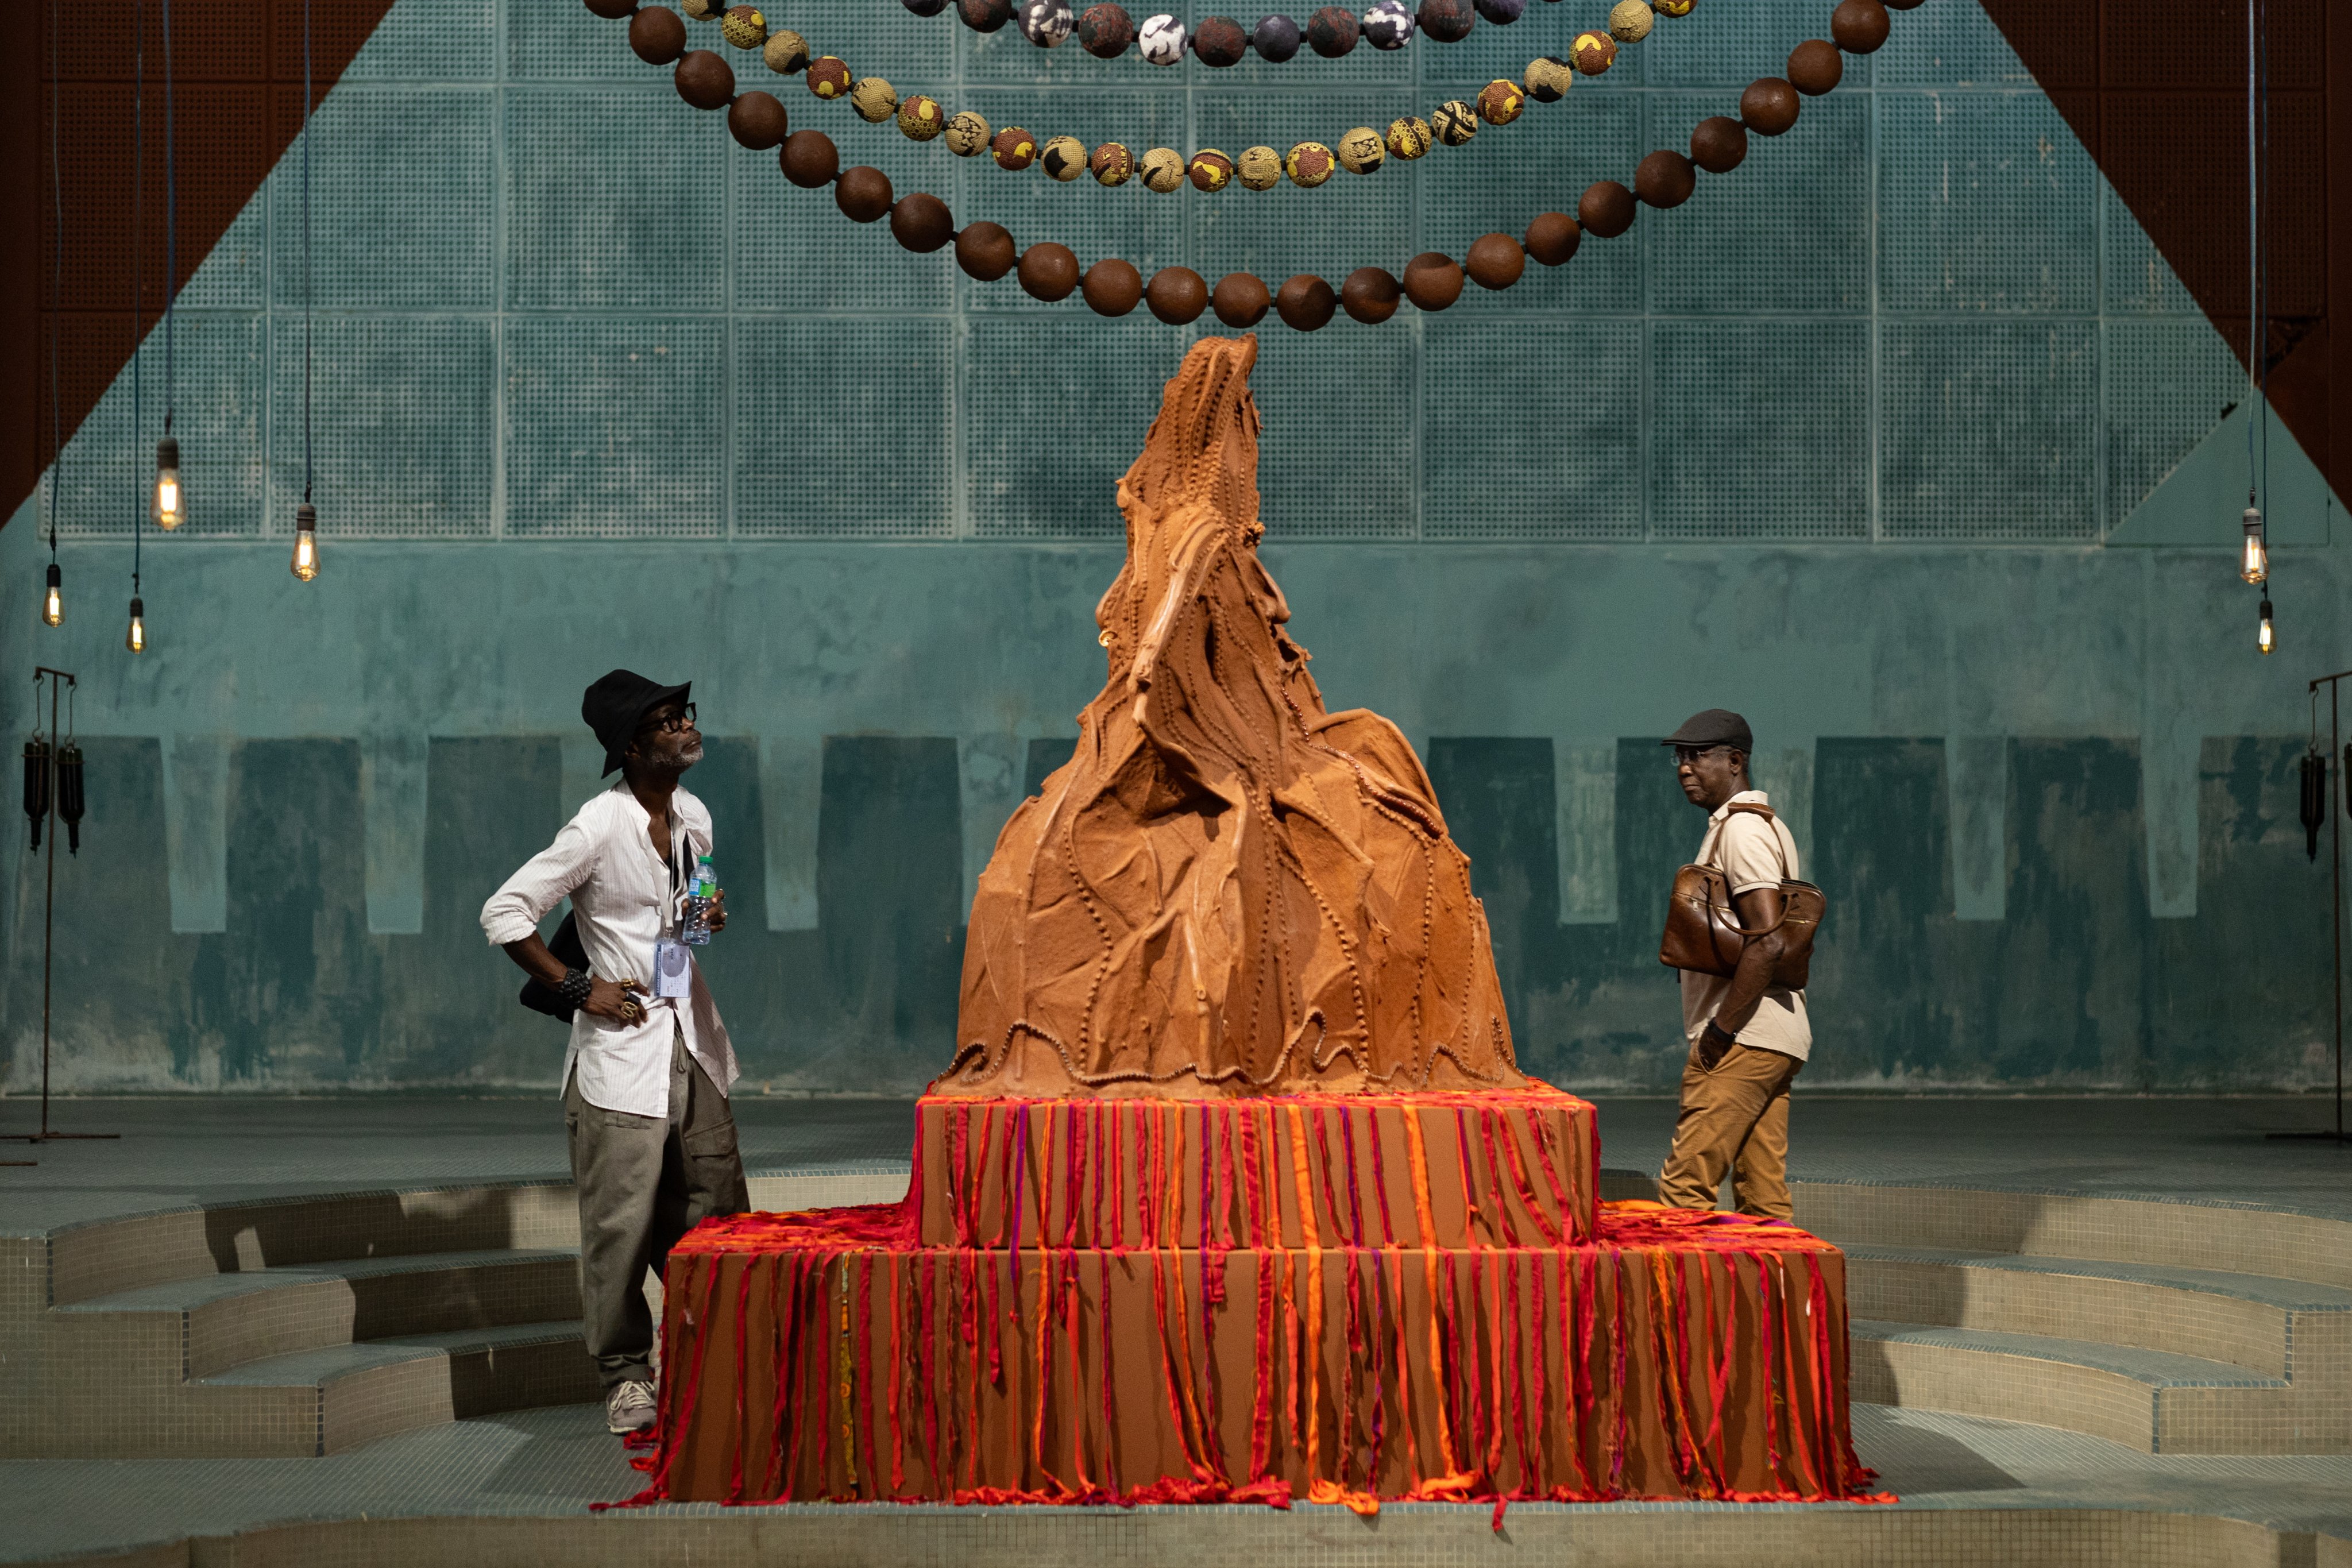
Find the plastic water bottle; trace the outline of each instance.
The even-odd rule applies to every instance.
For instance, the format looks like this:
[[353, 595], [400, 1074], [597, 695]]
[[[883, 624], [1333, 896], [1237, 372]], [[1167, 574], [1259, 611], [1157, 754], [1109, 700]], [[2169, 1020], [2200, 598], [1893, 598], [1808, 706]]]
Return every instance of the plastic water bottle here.
[[698, 857], [698, 865], [685, 901], [679, 939], [689, 945], [704, 945], [710, 942], [713, 932], [708, 917], [718, 890], [718, 884], [710, 856]]

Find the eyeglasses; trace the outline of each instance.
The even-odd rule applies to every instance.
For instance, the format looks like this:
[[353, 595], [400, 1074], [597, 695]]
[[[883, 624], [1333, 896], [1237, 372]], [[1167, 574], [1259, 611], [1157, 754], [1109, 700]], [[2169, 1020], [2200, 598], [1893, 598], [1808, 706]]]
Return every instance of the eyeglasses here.
[[1675, 760], [1677, 766], [1688, 763], [1694, 763], [1700, 758], [1713, 752], [1725, 749], [1720, 745], [1697, 746], [1694, 745], [1677, 745], [1673, 748]]
[[677, 713], [667, 718], [648, 718], [641, 727], [641, 731], [675, 732], [696, 725], [697, 706], [689, 700]]

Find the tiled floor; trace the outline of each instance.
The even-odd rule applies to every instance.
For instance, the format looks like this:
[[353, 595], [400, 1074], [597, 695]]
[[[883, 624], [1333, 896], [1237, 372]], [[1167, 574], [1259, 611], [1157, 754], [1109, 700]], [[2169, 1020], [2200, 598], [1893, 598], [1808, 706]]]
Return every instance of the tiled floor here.
[[[561, 1110], [553, 1096], [278, 1099], [218, 1096], [53, 1101], [51, 1124], [71, 1130], [121, 1131], [120, 1142], [49, 1143], [32, 1151], [37, 1169], [0, 1169], [0, 1235], [22, 1235], [110, 1215], [294, 1194], [507, 1179], [565, 1179]], [[2328, 1142], [2269, 1141], [2266, 1131], [2328, 1125], [2331, 1107], [2320, 1098], [1904, 1098], [1802, 1094], [1792, 1111], [1792, 1174], [1798, 1178], [2060, 1192], [2254, 1205], [2352, 1220], [2352, 1147]], [[907, 1160], [913, 1128], [907, 1100], [745, 1099], [736, 1105], [746, 1165], [754, 1174], [805, 1165]], [[1670, 1137], [1675, 1106], [1661, 1099], [1600, 1100], [1604, 1165], [1654, 1172]], [[20, 1099], [0, 1101], [0, 1130], [37, 1126], [37, 1105]]]
[[[394, 1437], [347, 1457], [319, 1459], [0, 1462], [0, 1561], [29, 1561], [296, 1520], [442, 1516], [580, 1516], [588, 1502], [629, 1496], [640, 1482], [592, 1406], [562, 1406], [451, 1425]], [[2118, 1508], [2210, 1513], [2284, 1528], [2352, 1535], [2352, 1458], [2153, 1458], [2076, 1434], [1933, 1413], [1858, 1406], [1855, 1413], [1856, 1445], [1906, 1509]], [[1484, 1533], [1488, 1510], [1458, 1510], [1465, 1532]], [[748, 1515], [756, 1512], [687, 1504], [656, 1512]]]

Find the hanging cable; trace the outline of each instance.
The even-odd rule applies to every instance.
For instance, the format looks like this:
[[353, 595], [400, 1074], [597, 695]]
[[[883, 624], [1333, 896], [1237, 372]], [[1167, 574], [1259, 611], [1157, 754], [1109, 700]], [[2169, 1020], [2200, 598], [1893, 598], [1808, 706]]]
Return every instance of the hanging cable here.
[[58, 558], [57, 503], [62, 480], [62, 442], [58, 363], [61, 353], [64, 279], [62, 235], [64, 219], [61, 188], [58, 123], [62, 111], [61, 76], [58, 39], [59, 33], [57, 0], [51, 0], [48, 16], [50, 170], [53, 216], [53, 261], [51, 283], [51, 343], [48, 366], [52, 426], [52, 457], [48, 500], [48, 538], [51, 558], [47, 570], [43, 608], [43, 621], [53, 627], [62, 623], [61, 574]]
[[298, 509], [296, 536], [290, 569], [300, 581], [312, 581], [319, 573], [315, 508], [311, 501], [314, 479], [312, 432], [312, 340], [313, 321], [311, 227], [311, 126], [315, 116], [312, 97], [312, 0], [304, 0], [303, 74], [305, 95], [301, 138], [301, 219], [304, 319], [303, 429], [304, 479], [303, 499]]
[[[132, 216], [131, 251], [133, 273], [132, 440], [135, 448], [143, 417], [144, 283], [144, 215], [143, 80], [145, 0], [139, 0], [134, 11], [134, 156]], [[149, 499], [134, 480], [132, 603], [137, 607], [140, 595], [143, 517]], [[135, 644], [144, 640], [133, 632], [125, 642], [133, 652], [142, 651]], [[134, 629], [140, 617], [135, 607], [132, 616]]]
[[171, 10], [170, 0], [162, 0], [163, 76], [165, 209], [165, 292], [163, 319], [165, 360], [165, 413], [163, 434], [157, 445], [151, 519], [161, 531], [175, 530], [184, 516], [178, 442], [173, 432], [176, 397], [175, 336], [176, 261], [176, 153]]

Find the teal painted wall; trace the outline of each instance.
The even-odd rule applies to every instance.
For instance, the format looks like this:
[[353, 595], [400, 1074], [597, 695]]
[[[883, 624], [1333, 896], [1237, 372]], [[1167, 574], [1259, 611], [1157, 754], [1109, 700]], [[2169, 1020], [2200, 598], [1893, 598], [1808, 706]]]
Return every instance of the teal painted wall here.
[[[736, 148], [571, 0], [400, 0], [317, 121], [319, 479], [328, 572], [303, 587], [283, 567], [300, 473], [299, 256], [283, 168], [182, 298], [179, 384], [193, 521], [143, 552], [152, 653], [121, 649], [131, 496], [157, 426], [158, 343], [135, 441], [127, 375], [68, 452], [58, 496], [68, 625], [35, 625], [43, 543], [30, 506], [0, 536], [0, 651], [78, 669], [92, 805], [81, 856], [58, 862], [58, 1081], [125, 1090], [552, 1084], [562, 1031], [512, 1005], [517, 975], [479, 940], [475, 910], [594, 784], [578, 689], [616, 662], [696, 684], [712, 748], [690, 784], [713, 805], [736, 921], [709, 964], [754, 1083], [834, 1093], [913, 1089], [950, 1054], [963, 908], [998, 825], [1055, 759], [1103, 676], [1089, 612], [1119, 558], [1111, 489], [1192, 331], [1095, 320], [901, 253]], [[1738, 706], [1759, 731], [1759, 769], [1831, 897], [1814, 988], [1816, 1084], [2171, 1089], [2317, 1084], [2329, 1028], [2325, 866], [2305, 862], [2293, 798], [2309, 675], [2351, 664], [2338, 614], [2352, 565], [2306, 461], [2273, 427], [2283, 654], [2260, 661], [2211, 497], [2244, 486], [2239, 378], [2224, 348], [1971, 0], [1929, 0], [1791, 132], [1628, 237], [1443, 315], [1261, 337], [1268, 554], [1331, 701], [1388, 713], [1423, 750], [1488, 909], [1523, 1059], [1570, 1087], [1665, 1086], [1678, 1068], [1675, 989], [1654, 958], [1666, 879], [1699, 836], [1652, 739], [1699, 706]], [[1669, 25], [1565, 102], [1370, 183], [1204, 198], [1013, 180], [784, 91], [794, 117], [970, 216], [1151, 265], [1342, 272], [1511, 226], [1681, 136], [1824, 22], [1812, 4], [1741, 0]], [[1146, 72], [912, 17], [880, 0], [808, 26], [856, 68], [1041, 132], [1237, 148], [1388, 118], [1559, 48], [1587, 16], [1564, 4], [1460, 46], [1265, 70]], [[0, 855], [5, 1087], [37, 1080], [41, 883], [16, 832]], [[0, 681], [0, 722], [23, 732], [29, 683]]]

